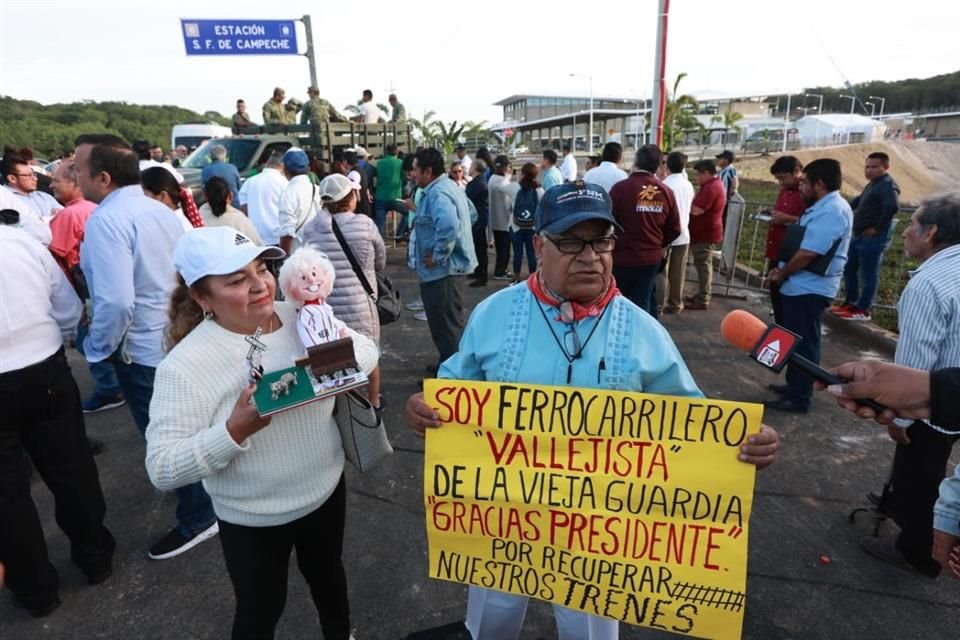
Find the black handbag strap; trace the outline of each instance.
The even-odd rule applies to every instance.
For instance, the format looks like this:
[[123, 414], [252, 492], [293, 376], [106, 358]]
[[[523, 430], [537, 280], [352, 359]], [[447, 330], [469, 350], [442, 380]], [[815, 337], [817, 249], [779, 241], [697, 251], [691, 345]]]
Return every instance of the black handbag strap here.
[[336, 214], [330, 214], [331, 218], [332, 228], [338, 242], [359, 281], [364, 289], [370, 297], [375, 297], [373, 290], [365, 276], [361, 268], [344, 237], [335, 219]]
[[295, 235], [299, 233], [302, 227], [312, 220], [311, 213], [314, 213], [315, 206], [316, 204], [315, 200], [316, 196], [316, 185], [312, 185], [312, 193], [311, 197], [310, 210], [307, 215], [305, 219], [295, 228]]

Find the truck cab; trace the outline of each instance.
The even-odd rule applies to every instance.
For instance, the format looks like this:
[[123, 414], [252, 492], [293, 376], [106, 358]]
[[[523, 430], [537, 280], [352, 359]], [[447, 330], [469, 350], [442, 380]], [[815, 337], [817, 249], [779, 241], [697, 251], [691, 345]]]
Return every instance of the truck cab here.
[[282, 153], [293, 146], [302, 148], [328, 163], [334, 151], [363, 146], [369, 154], [369, 159], [376, 160], [383, 156], [386, 145], [393, 144], [408, 152], [413, 149], [411, 127], [407, 124], [396, 124], [384, 123], [367, 125], [356, 123], [323, 123], [316, 125], [276, 125], [248, 127], [240, 130], [240, 134], [213, 138], [206, 141], [189, 156], [178, 169], [184, 178], [184, 185], [190, 187], [198, 202], [202, 201], [201, 174], [204, 167], [211, 162], [211, 150], [216, 146], [223, 146], [226, 150], [226, 160], [236, 166], [243, 180], [258, 173], [274, 151]]

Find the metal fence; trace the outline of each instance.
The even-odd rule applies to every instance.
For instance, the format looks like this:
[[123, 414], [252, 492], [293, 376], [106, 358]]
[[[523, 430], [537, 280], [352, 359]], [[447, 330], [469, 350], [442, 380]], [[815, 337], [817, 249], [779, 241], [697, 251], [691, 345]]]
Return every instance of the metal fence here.
[[[775, 207], [770, 203], [748, 202], [735, 195], [728, 208], [724, 239], [719, 258], [719, 270], [714, 279], [714, 292], [723, 295], [736, 295], [736, 291], [763, 293], [768, 290], [767, 277], [769, 264], [766, 255], [766, 243], [770, 217], [767, 212]], [[900, 229], [904, 228], [915, 209], [903, 207], [895, 217], [891, 243], [884, 256], [879, 276], [879, 284], [873, 308], [880, 323], [888, 328], [896, 329], [896, 304], [907, 282], [910, 270], [916, 268], [917, 263], [905, 255]], [[843, 286], [837, 298], [843, 300]]]

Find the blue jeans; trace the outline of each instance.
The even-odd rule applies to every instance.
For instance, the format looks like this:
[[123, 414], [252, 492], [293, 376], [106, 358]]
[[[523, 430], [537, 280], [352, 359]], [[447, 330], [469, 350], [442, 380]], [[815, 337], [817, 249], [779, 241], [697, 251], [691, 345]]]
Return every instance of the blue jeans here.
[[869, 310], [877, 290], [880, 266], [885, 252], [890, 243], [890, 230], [872, 237], [854, 236], [851, 240], [848, 253], [848, 258], [844, 270], [845, 296], [845, 303], [853, 305], [862, 310]]
[[[110, 362], [105, 360], [97, 363], [88, 363], [88, 367], [95, 383], [95, 394], [103, 398], [111, 399], [115, 398], [121, 394], [121, 390], [114, 367]], [[89, 324], [82, 324], [78, 326], [76, 340], [76, 347], [79, 352], [83, 354], [82, 344], [89, 332]]]
[[384, 234], [387, 214], [389, 210], [393, 209], [392, 201], [375, 200], [374, 205], [374, 219], [377, 227], [382, 236]]
[[658, 306], [655, 291], [656, 280], [660, 267], [659, 263], [654, 265], [630, 267], [621, 266], [613, 268], [613, 273], [618, 287], [627, 298], [654, 318], [658, 319]]
[[531, 275], [537, 271], [537, 261], [533, 245], [534, 229], [515, 230], [511, 236], [513, 247], [513, 270], [515, 278], [519, 278], [519, 274], [522, 268], [523, 251], [526, 251], [529, 273]]
[[[820, 361], [821, 316], [831, 303], [829, 297], [810, 294], [796, 296], [782, 295], [783, 327], [799, 335], [802, 339], [794, 352], [817, 365]], [[814, 381], [792, 366], [788, 365], [786, 376], [788, 390], [784, 397], [803, 407], [810, 406]]]
[[[137, 364], [114, 363], [118, 380], [137, 427], [144, 436], [149, 422], [149, 407], [152, 396], [156, 368]], [[200, 482], [175, 489], [178, 500], [178, 505], [176, 510], [177, 526], [181, 533], [189, 537], [209, 527], [216, 519], [210, 498]]]

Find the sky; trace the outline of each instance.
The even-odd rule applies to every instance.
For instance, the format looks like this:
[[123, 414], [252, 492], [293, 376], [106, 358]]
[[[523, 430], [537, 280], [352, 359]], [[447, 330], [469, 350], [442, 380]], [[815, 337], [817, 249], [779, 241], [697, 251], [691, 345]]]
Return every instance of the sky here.
[[[236, 98], [243, 97], [256, 118], [275, 85], [286, 88], [287, 96], [304, 99], [310, 76], [304, 56], [186, 56], [180, 25], [180, 18], [293, 19], [311, 13], [321, 95], [340, 109], [356, 101], [367, 87], [382, 104], [392, 88], [413, 118], [433, 109], [442, 120], [500, 121], [502, 111], [491, 104], [514, 93], [589, 94], [591, 75], [594, 94], [649, 98], [652, 92], [657, 0], [590, 0], [452, 2], [439, 0], [340, 2], [325, 0], [247, 1], [0, 0], [0, 94], [44, 103], [115, 100], [141, 104], [174, 104], [195, 110], [232, 114]], [[680, 91], [707, 97], [799, 92], [803, 87], [930, 76], [958, 70], [956, 27], [960, 22], [960, 4], [933, 0], [854, 2], [815, 0], [786, 4], [757, 0], [672, 0], [669, 22], [667, 72], [669, 84], [679, 72], [687, 72]], [[300, 51], [305, 49], [300, 26]]]

